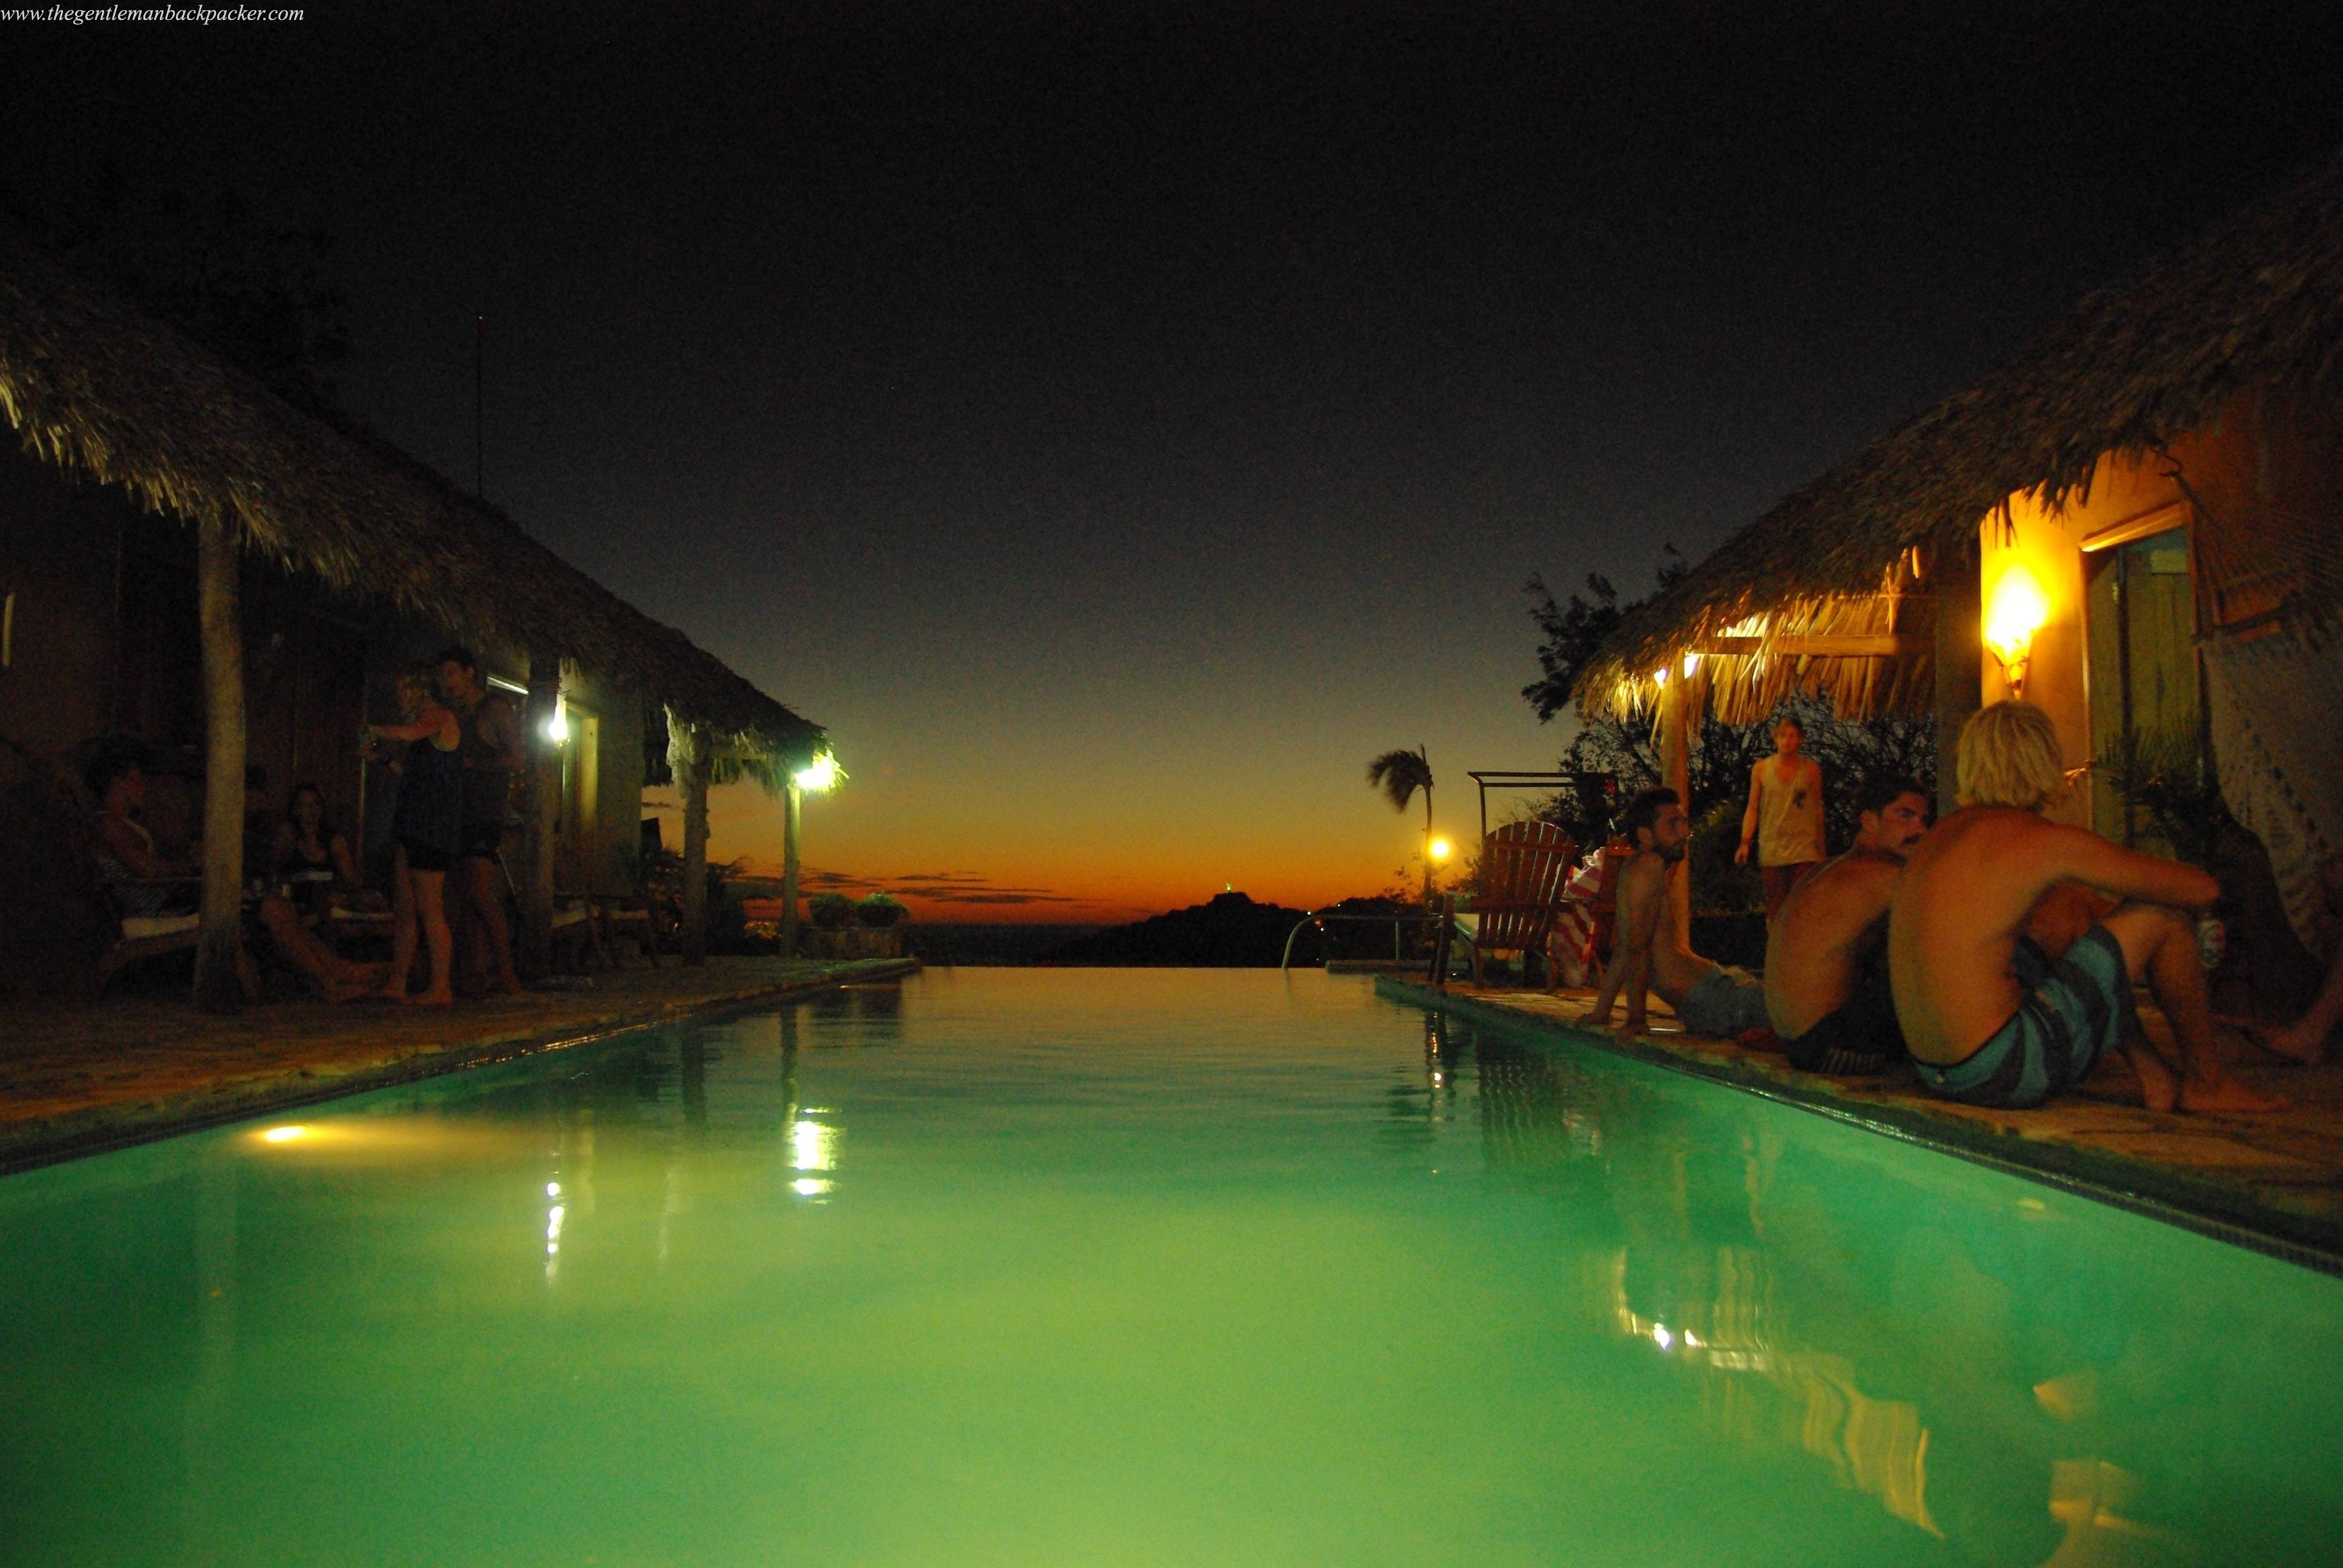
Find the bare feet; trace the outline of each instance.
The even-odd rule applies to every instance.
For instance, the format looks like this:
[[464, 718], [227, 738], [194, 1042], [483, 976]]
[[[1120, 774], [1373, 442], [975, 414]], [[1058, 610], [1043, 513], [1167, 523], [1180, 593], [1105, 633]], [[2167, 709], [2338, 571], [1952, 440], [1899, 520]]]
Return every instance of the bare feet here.
[[2247, 1034], [2254, 1042], [2274, 1054], [2307, 1065], [2318, 1065], [2326, 1059], [2326, 1040], [2323, 1032], [2315, 1036], [2303, 1030], [2298, 1024], [2280, 1027], [2256, 1023], [2243, 1025]]
[[2255, 1090], [2232, 1075], [2209, 1082], [2195, 1080], [2185, 1081], [2179, 1087], [2179, 1108], [2189, 1112], [2253, 1112], [2288, 1109], [2291, 1103], [2286, 1098]]

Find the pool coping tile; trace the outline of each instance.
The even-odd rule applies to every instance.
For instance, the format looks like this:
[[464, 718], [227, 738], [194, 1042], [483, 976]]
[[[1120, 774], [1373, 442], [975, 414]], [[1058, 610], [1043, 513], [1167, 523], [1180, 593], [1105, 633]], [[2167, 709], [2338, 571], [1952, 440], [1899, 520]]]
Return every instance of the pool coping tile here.
[[2328, 1070], [2247, 1067], [2245, 1076], [2290, 1094], [2316, 1091], [2281, 1116], [2212, 1116], [2152, 1112], [2137, 1102], [2136, 1081], [2119, 1062], [2074, 1094], [2031, 1111], [1997, 1111], [1939, 1101], [1925, 1094], [1907, 1066], [1876, 1078], [1842, 1079], [1797, 1071], [1776, 1053], [1683, 1032], [1664, 1006], [1654, 998], [1654, 1031], [1628, 1043], [1574, 1023], [1593, 994], [1449, 986], [1384, 973], [1375, 977], [1375, 992], [1393, 1000], [1516, 1029], [1684, 1073], [1947, 1155], [1980, 1163], [2326, 1272], [2343, 1276], [2343, 1076]]

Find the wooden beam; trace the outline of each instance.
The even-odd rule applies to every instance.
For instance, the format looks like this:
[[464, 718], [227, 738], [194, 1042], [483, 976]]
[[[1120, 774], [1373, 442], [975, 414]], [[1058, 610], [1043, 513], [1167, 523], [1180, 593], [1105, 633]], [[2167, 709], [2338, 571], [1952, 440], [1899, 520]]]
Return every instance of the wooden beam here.
[[559, 658], [547, 649], [531, 649], [523, 726], [527, 758], [521, 872], [518, 891], [520, 915], [520, 956], [523, 967], [532, 975], [546, 975], [552, 968], [552, 921], [555, 884], [555, 854], [560, 803], [564, 747], [551, 740], [546, 732], [559, 706]]
[[1956, 747], [1962, 725], [1981, 707], [1983, 649], [1981, 628], [1981, 583], [1977, 544], [1973, 536], [1965, 548], [1947, 548], [1939, 551], [1936, 567], [1935, 657], [1933, 662], [1937, 759], [1936, 807], [1939, 817], [1956, 809]]
[[[1667, 680], [1660, 689], [1660, 759], [1663, 786], [1674, 791], [1688, 811], [1690, 807], [1689, 768], [1691, 711], [1685, 679], [1679, 678]], [[1689, 856], [1671, 869], [1668, 881], [1677, 940], [1689, 950], [1690, 920]]]
[[194, 983], [194, 1000], [206, 1011], [222, 1013], [236, 1011], [241, 1002], [242, 908], [245, 849], [246, 731], [238, 553], [223, 520], [213, 517], [198, 522], [197, 594], [206, 725], [205, 826], [202, 856], [203, 885]]
[[782, 916], [779, 928], [779, 956], [789, 958], [796, 956], [799, 938], [799, 905], [800, 869], [801, 789], [792, 774], [786, 783]]
[[1929, 650], [1929, 644], [1923, 638], [1897, 634], [1787, 636], [1769, 640], [1762, 637], [1720, 637], [1706, 638], [1694, 645], [1689, 651], [1704, 656], [1746, 657], [1761, 654], [1782, 657], [1883, 658], [1911, 658]]
[[703, 726], [685, 722], [670, 709], [669, 712], [669, 763], [683, 806], [684, 824], [682, 856], [682, 929], [679, 940], [686, 966], [704, 965], [708, 945], [706, 860], [709, 827], [708, 794], [711, 769], [710, 738]]

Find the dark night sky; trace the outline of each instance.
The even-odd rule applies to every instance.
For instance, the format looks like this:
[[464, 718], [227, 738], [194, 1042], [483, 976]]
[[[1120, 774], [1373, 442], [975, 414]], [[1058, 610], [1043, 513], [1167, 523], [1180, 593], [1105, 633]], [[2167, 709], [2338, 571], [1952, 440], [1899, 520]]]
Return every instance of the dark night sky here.
[[[322, 5], [297, 25], [12, 27], [0, 49], [0, 176], [19, 203], [55, 202], [110, 160], [143, 186], [236, 187], [269, 217], [330, 227], [357, 351], [337, 377], [352, 409], [456, 477], [471, 474], [471, 318], [488, 316], [488, 491], [554, 547], [832, 729], [854, 782], [811, 813], [809, 858], [852, 877], [956, 876], [967, 917], [1141, 911], [1237, 886], [1303, 903], [1387, 883], [1410, 836], [1360, 781], [1373, 751], [1425, 740], [1438, 770], [1546, 765], [1562, 742], [1515, 696], [1535, 671], [1521, 581], [1604, 570], [1640, 588], [1664, 539], [1694, 552], [2042, 331], [2077, 298], [2343, 141], [2343, 75], [2322, 13], [2130, 7], [861, 5], [786, 11]], [[776, 854], [776, 818], [743, 797], [719, 819], [719, 853]], [[1441, 816], [1469, 828], [1470, 797], [1449, 785]]]

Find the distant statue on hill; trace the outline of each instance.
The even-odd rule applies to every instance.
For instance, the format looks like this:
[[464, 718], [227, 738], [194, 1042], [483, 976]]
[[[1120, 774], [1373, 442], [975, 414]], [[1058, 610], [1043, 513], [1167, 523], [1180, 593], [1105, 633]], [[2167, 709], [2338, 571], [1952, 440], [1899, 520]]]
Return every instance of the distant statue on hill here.
[[1371, 788], [1379, 789], [1397, 811], [1404, 812], [1417, 791], [1421, 791], [1424, 801], [1425, 814], [1423, 861], [1424, 869], [1424, 899], [1427, 906], [1433, 898], [1432, 817], [1433, 778], [1425, 748], [1421, 746], [1415, 750], [1396, 749], [1376, 756], [1368, 766], [1366, 779]]

